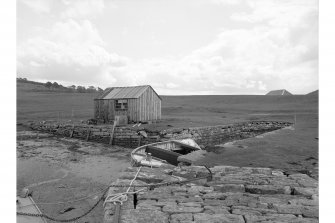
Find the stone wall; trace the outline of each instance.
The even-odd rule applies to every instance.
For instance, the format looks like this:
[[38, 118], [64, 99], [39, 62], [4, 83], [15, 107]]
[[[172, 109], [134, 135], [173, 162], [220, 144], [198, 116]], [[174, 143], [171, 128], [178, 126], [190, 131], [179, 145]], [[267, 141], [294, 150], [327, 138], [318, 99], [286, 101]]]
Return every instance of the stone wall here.
[[[252, 137], [267, 132], [283, 128], [291, 125], [292, 123], [285, 122], [265, 121], [247, 122], [225, 125], [190, 128], [178, 128], [165, 130], [158, 132], [152, 132], [144, 128], [141, 129], [129, 127], [116, 127], [113, 136], [113, 144], [130, 148], [135, 148], [141, 145], [173, 139], [193, 138], [199, 145], [205, 146], [212, 145], [216, 145], [234, 140]], [[112, 131], [112, 125], [98, 125], [76, 124], [49, 122], [34, 122], [29, 125], [31, 129], [55, 134], [67, 137], [72, 137], [92, 141], [106, 143], [110, 143], [110, 134]]]
[[184, 129], [174, 129], [166, 130], [162, 132], [164, 138], [178, 139], [187, 138], [192, 138], [200, 145], [206, 146], [211, 145], [216, 145], [228, 142], [230, 141], [253, 137], [260, 134], [276, 130], [292, 125], [292, 123], [285, 122], [267, 121], [254, 121], [252, 122], [245, 122], [226, 125], [211, 126], [205, 127], [199, 127]]
[[[213, 180], [208, 182], [204, 180], [182, 185], [163, 186], [137, 193], [136, 200], [132, 195], [128, 195], [128, 200], [121, 205], [120, 219], [122, 223], [139, 222], [175, 223], [184, 222], [213, 223], [220, 222], [243, 223], [261, 222], [265, 223], [276, 222], [299, 223], [315, 223], [319, 221], [318, 182], [314, 179], [304, 174], [296, 174], [286, 175], [281, 171], [268, 168], [236, 167], [232, 166], [217, 166], [210, 169], [213, 173]], [[179, 181], [170, 175], [164, 174], [165, 170], [159, 169], [142, 167], [133, 185], [144, 185], [164, 182]], [[134, 177], [138, 169], [130, 166], [119, 178], [114, 184], [128, 185]], [[177, 168], [173, 169], [173, 175], [183, 174], [204, 174], [208, 170], [198, 166], [192, 166], [181, 169]], [[104, 223], [114, 223], [115, 207], [113, 203], [107, 203], [104, 207]], [[124, 192], [128, 188], [110, 187], [107, 197], [119, 192]]]

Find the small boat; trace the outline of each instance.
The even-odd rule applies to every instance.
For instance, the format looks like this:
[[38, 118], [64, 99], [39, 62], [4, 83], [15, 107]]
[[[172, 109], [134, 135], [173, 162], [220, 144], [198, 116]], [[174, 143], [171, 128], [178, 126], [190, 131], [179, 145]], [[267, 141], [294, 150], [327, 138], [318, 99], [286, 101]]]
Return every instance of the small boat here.
[[184, 165], [191, 165], [193, 161], [197, 160], [198, 158], [203, 156], [206, 152], [199, 147], [196, 142], [192, 139], [183, 139], [181, 140], [173, 140], [161, 142], [154, 143], [141, 146], [135, 149], [131, 153], [131, 161], [133, 166], [140, 166], [159, 167], [163, 165], [172, 165], [177, 166], [181, 164]]

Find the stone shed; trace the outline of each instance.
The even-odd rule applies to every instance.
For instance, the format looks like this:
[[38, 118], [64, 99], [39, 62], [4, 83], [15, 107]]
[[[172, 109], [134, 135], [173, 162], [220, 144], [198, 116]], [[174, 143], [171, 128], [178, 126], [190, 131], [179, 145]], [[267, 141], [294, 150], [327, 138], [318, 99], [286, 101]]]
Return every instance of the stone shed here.
[[102, 120], [107, 123], [115, 120], [117, 117], [128, 122], [140, 122], [155, 121], [161, 119], [161, 98], [150, 85], [146, 85], [142, 86], [120, 87], [114, 87], [108, 88], [100, 95], [94, 99], [94, 115], [95, 119]]

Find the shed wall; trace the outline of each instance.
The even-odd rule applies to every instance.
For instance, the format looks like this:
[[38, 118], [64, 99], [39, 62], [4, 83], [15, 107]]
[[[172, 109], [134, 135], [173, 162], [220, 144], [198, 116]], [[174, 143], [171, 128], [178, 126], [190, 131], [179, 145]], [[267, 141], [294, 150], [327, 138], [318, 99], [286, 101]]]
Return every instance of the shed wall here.
[[94, 119], [102, 119], [108, 121], [114, 120], [115, 115], [127, 115], [129, 121], [139, 122], [140, 121], [144, 121], [157, 120], [161, 119], [161, 100], [150, 86], [139, 98], [127, 99], [128, 103], [128, 111], [115, 111], [115, 99], [94, 99]]
[[137, 121], [145, 121], [156, 120], [161, 119], [161, 100], [150, 86], [139, 98], [139, 110], [138, 110], [140, 113], [139, 118], [141, 119]]

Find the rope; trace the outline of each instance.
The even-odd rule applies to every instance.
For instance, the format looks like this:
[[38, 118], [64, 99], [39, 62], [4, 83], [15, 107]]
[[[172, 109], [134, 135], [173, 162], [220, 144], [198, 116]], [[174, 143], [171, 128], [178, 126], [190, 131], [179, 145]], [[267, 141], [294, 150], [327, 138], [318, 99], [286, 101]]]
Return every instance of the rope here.
[[131, 187], [131, 186], [136, 179], [142, 167], [143, 166], [139, 167], [137, 172], [133, 179], [130, 183], [129, 187], [126, 192], [127, 193], [128, 193]]
[[163, 186], [169, 186], [175, 184], [183, 184], [199, 180], [203, 179], [207, 179], [209, 177], [207, 176], [203, 176], [205, 177], [200, 177], [192, 179], [179, 181], [166, 182], [154, 184], [138, 185], [129, 185], [111, 184], [110, 187], [140, 187], [155, 188]]
[[[142, 167], [139, 167], [137, 172], [131, 182], [126, 192], [119, 193], [119, 195], [111, 195], [106, 198], [104, 203], [103, 205], [105, 208], [105, 204], [108, 203], [113, 202], [115, 206], [115, 213], [113, 222], [118, 223], [120, 219], [121, 205], [122, 207], [123, 202], [126, 202], [128, 198], [129, 191], [133, 183], [136, 179]], [[144, 189], [145, 188], [141, 189], [138, 191], [144, 190]], [[135, 193], [137, 192], [133, 192], [131, 193]]]
[[[110, 195], [106, 198], [104, 203], [103, 206], [107, 203], [113, 202], [115, 204], [117, 202], [121, 203], [121, 204], [126, 201], [128, 197], [127, 194], [133, 194], [136, 192], [129, 192], [130, 188], [131, 188], [133, 183], [136, 179], [142, 167], [139, 167], [137, 172], [132, 180], [128, 186], [128, 188], [126, 192], [122, 192], [117, 194], [114, 194]], [[145, 189], [140, 190], [141, 191]]]
[[21, 212], [16, 212], [17, 215], [29, 216], [36, 217], [43, 217], [52, 221], [61, 222], [70, 222], [75, 221], [85, 216], [91, 212], [100, 202], [101, 201], [103, 200], [104, 196], [104, 194], [108, 191], [106, 190], [105, 189], [104, 193], [98, 200], [91, 208], [81, 215], [74, 218], [68, 219], [60, 219], [54, 218], [45, 214], [42, 213], [40, 214], [27, 213]]

